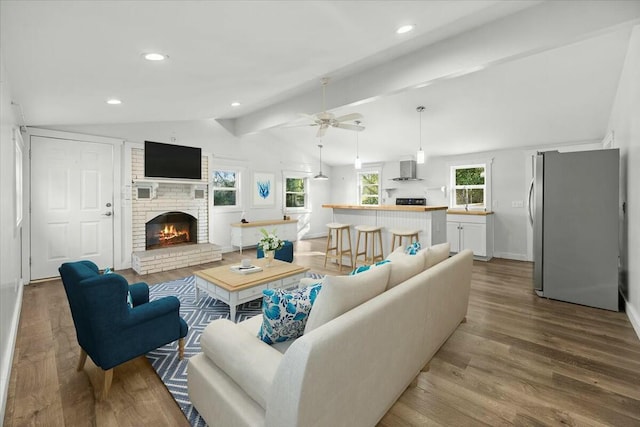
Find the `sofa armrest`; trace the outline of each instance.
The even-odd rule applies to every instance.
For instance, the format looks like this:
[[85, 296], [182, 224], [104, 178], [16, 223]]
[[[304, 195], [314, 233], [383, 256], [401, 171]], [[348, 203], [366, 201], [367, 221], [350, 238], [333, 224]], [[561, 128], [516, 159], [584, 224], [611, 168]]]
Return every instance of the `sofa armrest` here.
[[132, 327], [142, 324], [142, 323], [174, 312], [177, 319], [179, 316], [180, 301], [174, 296], [168, 296], [157, 300], [152, 301], [148, 303], [137, 306], [129, 310], [129, 315], [125, 318], [122, 326], [125, 328]]
[[266, 400], [282, 357], [281, 353], [262, 341], [242, 327], [226, 319], [219, 319], [212, 322], [206, 327], [201, 336], [201, 347], [204, 354], [217, 366], [223, 371], [254, 400], [263, 408], [266, 408]]

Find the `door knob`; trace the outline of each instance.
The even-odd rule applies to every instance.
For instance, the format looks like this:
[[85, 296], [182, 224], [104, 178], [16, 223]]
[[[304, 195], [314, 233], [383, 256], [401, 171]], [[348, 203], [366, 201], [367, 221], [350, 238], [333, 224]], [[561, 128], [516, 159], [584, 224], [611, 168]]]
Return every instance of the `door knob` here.
[[111, 216], [112, 214], [112, 212], [108, 212], [102, 215], [108, 216]]

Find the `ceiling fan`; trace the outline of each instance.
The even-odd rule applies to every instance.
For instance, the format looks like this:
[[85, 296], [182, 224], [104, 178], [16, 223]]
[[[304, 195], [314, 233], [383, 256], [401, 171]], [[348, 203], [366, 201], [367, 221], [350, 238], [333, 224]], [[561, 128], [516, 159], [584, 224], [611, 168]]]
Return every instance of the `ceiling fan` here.
[[316, 137], [320, 137], [324, 136], [328, 128], [331, 127], [355, 131], [363, 131], [366, 127], [355, 124], [344, 123], [361, 119], [364, 117], [359, 113], [352, 113], [337, 117], [332, 113], [326, 111], [325, 102], [325, 90], [329, 80], [328, 76], [321, 79], [322, 91], [322, 104], [323, 112], [312, 115], [300, 113], [300, 115], [314, 122], [307, 126], [319, 126]]

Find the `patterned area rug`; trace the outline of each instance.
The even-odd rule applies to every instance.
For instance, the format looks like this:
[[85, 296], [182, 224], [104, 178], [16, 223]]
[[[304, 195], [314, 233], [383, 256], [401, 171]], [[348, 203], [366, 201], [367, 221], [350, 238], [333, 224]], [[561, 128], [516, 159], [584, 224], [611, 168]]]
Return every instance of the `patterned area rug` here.
[[[195, 276], [190, 276], [186, 278], [150, 286], [150, 301], [166, 296], [177, 296], [181, 303], [180, 313], [187, 323], [189, 327], [185, 348], [185, 357], [181, 362], [178, 358], [177, 342], [159, 348], [146, 355], [155, 370], [180, 407], [192, 426], [203, 427], [207, 425], [189, 400], [187, 388], [187, 370], [188, 358], [200, 352], [200, 336], [205, 327], [212, 321], [219, 318], [229, 318], [229, 309], [228, 305], [209, 296], [204, 292], [200, 292], [200, 301], [196, 304], [194, 300], [194, 290]], [[261, 313], [262, 298], [260, 298], [238, 306], [236, 320], [238, 322]], [[321, 274], [307, 273], [307, 277], [322, 278]]]

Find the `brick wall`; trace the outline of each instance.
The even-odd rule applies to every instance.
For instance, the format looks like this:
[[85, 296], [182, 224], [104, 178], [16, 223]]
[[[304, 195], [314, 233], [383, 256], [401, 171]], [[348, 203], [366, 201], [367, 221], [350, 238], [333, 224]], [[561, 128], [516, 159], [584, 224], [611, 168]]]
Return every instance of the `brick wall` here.
[[[208, 220], [209, 216], [208, 205], [208, 188], [205, 184], [198, 188], [204, 189], [205, 195], [203, 199], [194, 199], [192, 189], [194, 184], [186, 183], [160, 183], [157, 189], [155, 198], [138, 200], [135, 196], [135, 189], [132, 204], [132, 244], [134, 252], [145, 250], [145, 223], [159, 214], [170, 211], [179, 211], [191, 214], [198, 219], [198, 228], [197, 239], [198, 243], [208, 243]], [[144, 149], [132, 149], [132, 180], [144, 179]], [[204, 177], [208, 177], [208, 158], [202, 157], [202, 173]]]

